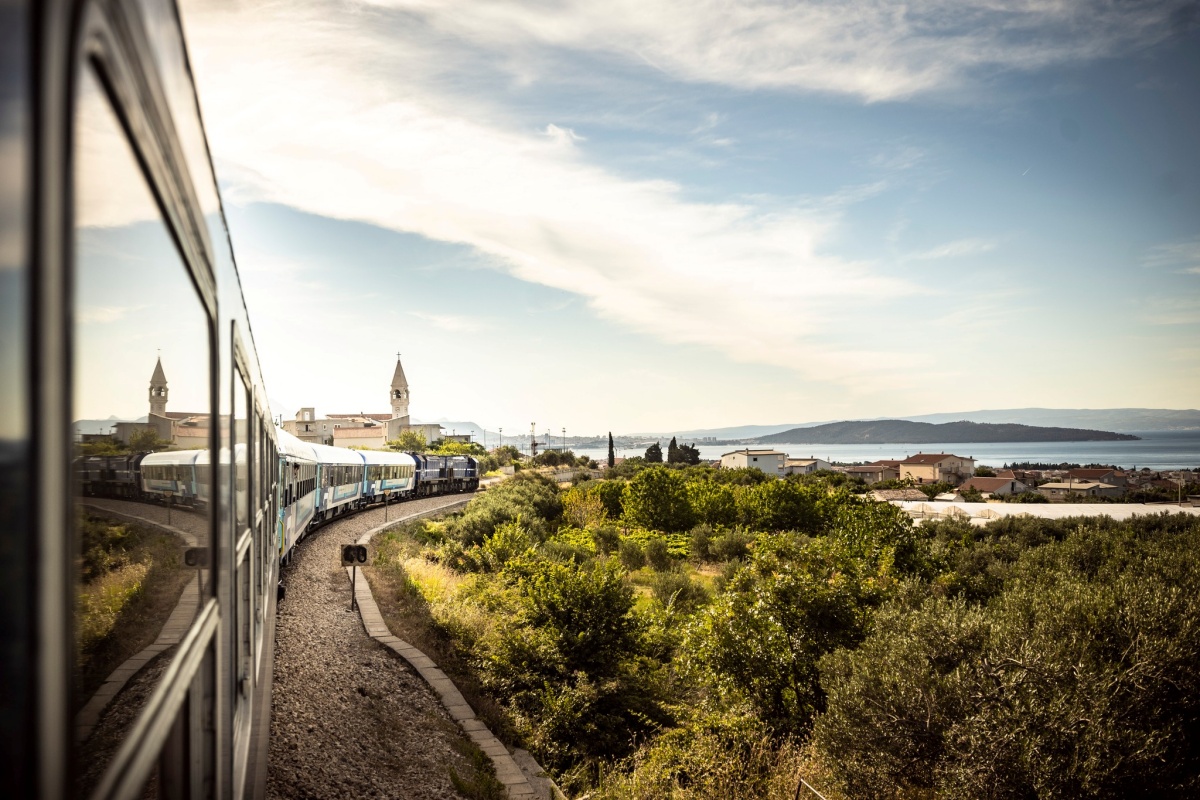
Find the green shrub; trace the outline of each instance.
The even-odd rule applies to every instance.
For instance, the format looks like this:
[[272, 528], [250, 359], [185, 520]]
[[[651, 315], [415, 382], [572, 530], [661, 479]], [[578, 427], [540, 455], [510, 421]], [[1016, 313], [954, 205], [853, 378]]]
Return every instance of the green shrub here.
[[691, 530], [689, 541], [689, 555], [697, 561], [706, 561], [712, 559], [711, 546], [713, 531], [710, 525], [702, 523]]
[[657, 571], [662, 571], [668, 569], [672, 564], [671, 558], [666, 541], [660, 538], [656, 538], [648, 541], [644, 549], [646, 560], [653, 569]]
[[691, 528], [694, 518], [688, 499], [686, 479], [677, 471], [661, 466], [653, 466], [640, 472], [625, 487], [622, 499], [625, 518], [634, 524], [650, 529], [667, 532], [683, 531]]
[[877, 615], [874, 632], [855, 650], [838, 651], [820, 663], [830, 704], [813, 731], [817, 745], [838, 768], [851, 795], [858, 797], [1191, 797], [1200, 791], [1200, 741], [1195, 723], [1200, 710], [1200, 600], [1200, 521], [1150, 517], [1119, 524], [1108, 518], [1064, 521], [1057, 526], [1019, 520], [985, 534], [983, 546], [1027, 542], [987, 603], [932, 597], [915, 609], [899, 604]]
[[651, 593], [660, 604], [687, 613], [691, 613], [708, 602], [709, 594], [705, 588], [681, 571], [656, 572], [650, 582]]
[[621, 539], [619, 546], [618, 553], [620, 561], [625, 568], [632, 571], [642, 568], [646, 565], [646, 556], [642, 547], [635, 541], [627, 539]]
[[615, 527], [611, 525], [602, 525], [591, 532], [596, 550], [607, 555], [612, 553], [618, 550], [620, 543], [620, 537], [619, 530]]
[[752, 537], [746, 532], [739, 530], [734, 530], [711, 539], [710, 550], [713, 559], [717, 561], [727, 561], [745, 559], [749, 553], [749, 545], [752, 541]]

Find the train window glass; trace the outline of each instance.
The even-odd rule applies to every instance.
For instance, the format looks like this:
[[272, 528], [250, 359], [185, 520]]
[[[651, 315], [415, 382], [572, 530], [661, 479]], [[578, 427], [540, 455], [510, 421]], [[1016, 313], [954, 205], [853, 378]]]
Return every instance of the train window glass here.
[[240, 535], [249, 523], [249, 480], [248, 463], [250, 443], [248, 441], [248, 388], [240, 370], [235, 368], [233, 387], [234, 392], [232, 429], [233, 449], [234, 483], [235, 490], [234, 503], [236, 526], [236, 535]]
[[[82, 795], [94, 788], [170, 662], [212, 586], [206, 560], [210, 529], [207, 487], [196, 473], [197, 462], [207, 464], [210, 421], [210, 321], [122, 128], [90, 66], [81, 69], [74, 120], [74, 216], [72, 413], [75, 467], [74, 552], [74, 644], [72, 712], [81, 743], [77, 750], [76, 789]], [[104, 458], [104, 468], [95, 471], [79, 466], [88, 455]]]

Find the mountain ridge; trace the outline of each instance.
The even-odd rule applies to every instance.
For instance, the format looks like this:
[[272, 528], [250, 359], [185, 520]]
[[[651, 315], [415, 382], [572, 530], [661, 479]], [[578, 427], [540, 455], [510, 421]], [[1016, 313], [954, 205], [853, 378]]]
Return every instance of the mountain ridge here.
[[1074, 428], [1033, 426], [1008, 423], [979, 423], [962, 420], [937, 424], [933, 423], [892, 419], [835, 422], [811, 427], [801, 427], [756, 438], [754, 443], [855, 444], [922, 444], [945, 443], [1034, 442], [1059, 442], [1137, 440], [1141, 437], [1124, 433]]

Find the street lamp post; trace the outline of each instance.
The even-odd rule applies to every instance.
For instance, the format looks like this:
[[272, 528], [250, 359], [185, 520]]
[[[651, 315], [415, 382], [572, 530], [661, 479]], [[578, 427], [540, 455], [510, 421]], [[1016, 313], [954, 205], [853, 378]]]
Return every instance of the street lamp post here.
[[500, 442], [499, 447], [503, 448], [503, 428], [501, 425], [499, 428]]

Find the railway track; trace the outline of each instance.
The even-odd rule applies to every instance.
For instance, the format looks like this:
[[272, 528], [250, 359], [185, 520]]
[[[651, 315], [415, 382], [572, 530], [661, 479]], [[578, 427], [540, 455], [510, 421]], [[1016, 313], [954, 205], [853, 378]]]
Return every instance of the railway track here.
[[[338, 545], [351, 542], [384, 522], [384, 510], [379, 508], [326, 524], [297, 547], [292, 564], [283, 572], [287, 593], [278, 606], [267, 796], [275, 798], [344, 798], [348, 797], [461, 798], [449, 779], [451, 766], [461, 777], [473, 774], [465, 737], [440, 704], [432, 689], [390, 650], [369, 638], [356, 612], [350, 612], [350, 588], [340, 564]], [[389, 508], [389, 518], [430, 511], [462, 500], [462, 495], [420, 499]]]

